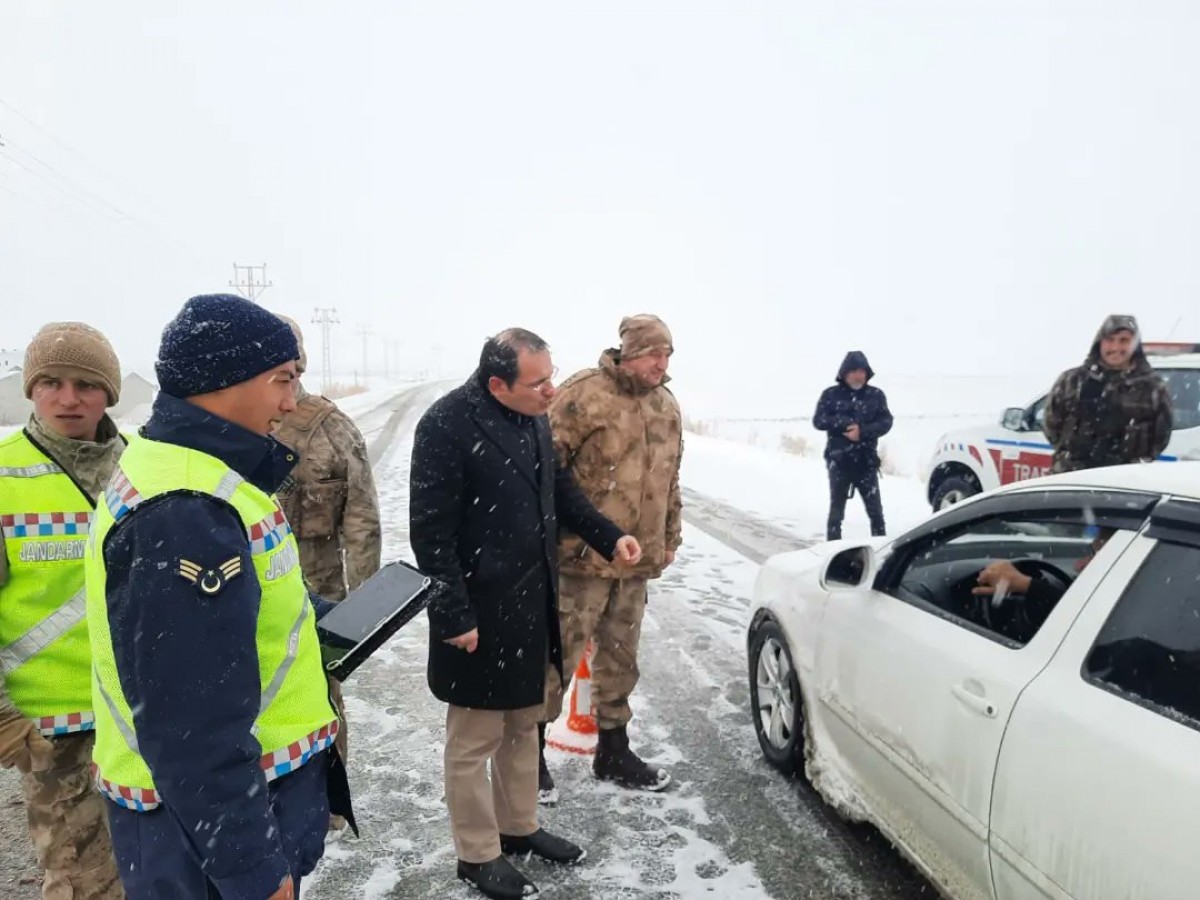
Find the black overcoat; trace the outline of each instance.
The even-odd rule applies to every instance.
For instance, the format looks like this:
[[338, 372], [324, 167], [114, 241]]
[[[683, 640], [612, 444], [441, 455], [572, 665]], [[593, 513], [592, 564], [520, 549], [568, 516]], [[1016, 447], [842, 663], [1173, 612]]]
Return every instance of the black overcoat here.
[[[429, 685], [437, 699], [462, 707], [499, 710], [517, 709], [542, 703], [547, 661], [563, 669], [557, 606], [557, 534], [559, 525], [580, 536], [610, 560], [622, 531], [596, 511], [575, 484], [569, 471], [556, 464], [547, 417], [528, 418], [511, 413], [483, 389], [475, 376], [439, 400], [423, 415], [416, 429], [410, 472], [410, 541], [419, 568], [437, 581], [430, 607]], [[467, 632], [478, 627], [479, 647], [470, 654], [444, 641]]]

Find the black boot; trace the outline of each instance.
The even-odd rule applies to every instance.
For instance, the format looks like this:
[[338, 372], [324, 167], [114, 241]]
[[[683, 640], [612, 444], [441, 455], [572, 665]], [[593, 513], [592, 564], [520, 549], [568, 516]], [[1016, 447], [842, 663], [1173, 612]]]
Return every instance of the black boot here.
[[586, 856], [586, 851], [567, 839], [559, 837], [540, 828], [528, 836], [512, 836], [500, 835], [502, 853], [513, 855], [536, 855], [550, 862], [566, 864], [575, 864], [581, 862]]
[[458, 861], [457, 875], [459, 879], [470, 883], [487, 896], [499, 900], [514, 900], [538, 893], [538, 888], [506, 859], [502, 856], [482, 864], [475, 864]]
[[650, 766], [631, 751], [625, 725], [618, 728], [600, 730], [593, 769], [597, 778], [610, 781], [627, 788], [657, 792], [667, 787], [671, 780], [670, 775], [664, 770]]
[[545, 758], [545, 735], [548, 723], [539, 723], [538, 727], [539, 739], [539, 769], [538, 792], [538, 803], [542, 805], [555, 805], [558, 801], [558, 791], [549, 771]]

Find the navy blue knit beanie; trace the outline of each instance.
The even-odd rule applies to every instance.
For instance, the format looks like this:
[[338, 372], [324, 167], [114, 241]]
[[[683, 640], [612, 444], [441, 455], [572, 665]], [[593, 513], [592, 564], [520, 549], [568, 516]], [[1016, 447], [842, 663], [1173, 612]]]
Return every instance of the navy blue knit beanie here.
[[274, 314], [239, 296], [218, 294], [195, 296], [187, 301], [180, 312], [164, 329], [155, 368], [161, 390], [172, 397], [185, 398], [214, 391], [247, 381], [264, 372], [299, 358], [299, 349], [293, 330]]

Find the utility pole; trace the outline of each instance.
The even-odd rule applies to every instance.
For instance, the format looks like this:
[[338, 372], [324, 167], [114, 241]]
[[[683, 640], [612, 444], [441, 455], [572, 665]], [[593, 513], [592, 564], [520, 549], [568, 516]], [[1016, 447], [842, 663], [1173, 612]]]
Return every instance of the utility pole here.
[[357, 331], [362, 339], [362, 367], [364, 380], [369, 377], [368, 354], [368, 340], [371, 330], [368, 325], [363, 324], [357, 325]]
[[397, 352], [399, 342], [397, 339], [382, 337], [384, 358], [384, 376], [389, 379], [391, 378], [393, 369], [392, 368], [394, 361], [398, 372], [399, 364], [399, 360]]
[[[256, 302], [258, 295], [274, 284], [266, 280], [266, 264], [264, 263], [260, 266], [241, 266], [234, 263], [235, 276], [233, 281], [229, 282], [229, 286], [234, 288], [252, 302]], [[256, 280], [255, 272], [259, 273]], [[245, 277], [241, 274], [244, 269]]]
[[312, 322], [321, 326], [322, 334], [322, 391], [327, 392], [332, 384], [331, 345], [331, 332], [332, 326], [339, 323], [336, 308], [319, 308], [314, 308], [314, 315]]

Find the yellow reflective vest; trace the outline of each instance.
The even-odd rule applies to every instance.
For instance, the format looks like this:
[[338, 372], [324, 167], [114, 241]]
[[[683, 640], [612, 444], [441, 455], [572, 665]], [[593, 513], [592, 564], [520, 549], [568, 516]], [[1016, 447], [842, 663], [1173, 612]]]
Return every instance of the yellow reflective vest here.
[[8, 579], [0, 589], [0, 662], [8, 695], [23, 715], [35, 721], [42, 734], [49, 736], [89, 730], [93, 727], [89, 640], [85, 614], [84, 555], [93, 511], [88, 498], [56, 462], [49, 458], [21, 431], [0, 440], [0, 519], [9, 572]]
[[[236, 577], [257, 577], [262, 592], [256, 638], [261, 684], [260, 710], [253, 731], [262, 748], [261, 767], [268, 781], [294, 771], [331, 745], [337, 733], [337, 718], [329, 702], [311, 602], [300, 572], [297, 543], [276, 500], [244, 479], [216, 457], [181, 446], [134, 437], [129, 444], [97, 510], [86, 557], [87, 611], [94, 665], [93, 690], [97, 738], [94, 755], [99, 789], [117, 804], [140, 811], [156, 808], [162, 801], [148, 766], [139, 752], [134, 716], [122, 692], [109, 627], [103, 547], [106, 535], [147, 501], [170, 492], [206, 494], [227, 502], [236, 510], [246, 532], [246, 551], [213, 569], [188, 568], [185, 561], [164, 561], [182, 566], [179, 574], [203, 594], [219, 592], [224, 580]], [[248, 560], [254, 571], [242, 569]]]

